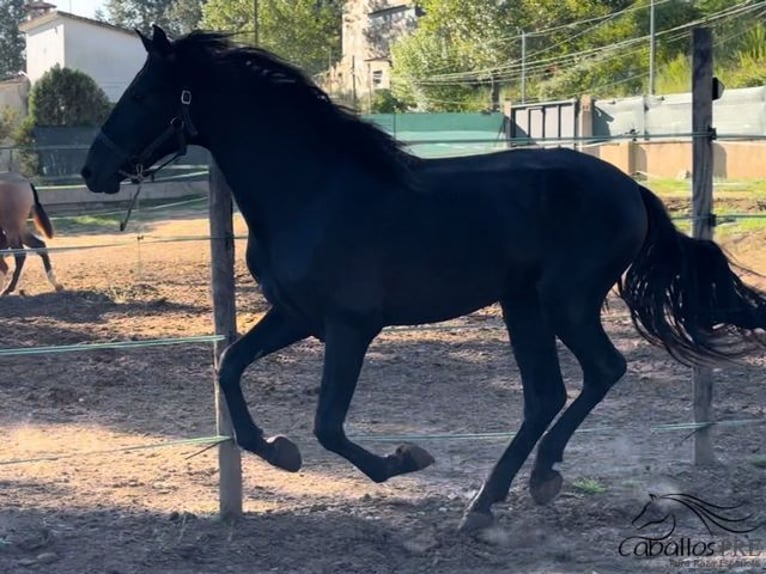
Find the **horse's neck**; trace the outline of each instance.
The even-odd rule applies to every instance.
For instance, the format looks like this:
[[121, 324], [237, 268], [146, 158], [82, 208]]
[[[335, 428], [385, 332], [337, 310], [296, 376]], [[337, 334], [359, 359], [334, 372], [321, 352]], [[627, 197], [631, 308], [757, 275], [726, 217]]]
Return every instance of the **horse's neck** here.
[[301, 142], [284, 137], [266, 141], [241, 133], [241, 127], [232, 126], [232, 130], [209, 139], [208, 148], [225, 177], [240, 210], [251, 228], [258, 226], [260, 234], [272, 228], [282, 227], [297, 213], [323, 193], [322, 185], [328, 180], [329, 166], [323, 165], [320, 156], [309, 149], [302, 149]]

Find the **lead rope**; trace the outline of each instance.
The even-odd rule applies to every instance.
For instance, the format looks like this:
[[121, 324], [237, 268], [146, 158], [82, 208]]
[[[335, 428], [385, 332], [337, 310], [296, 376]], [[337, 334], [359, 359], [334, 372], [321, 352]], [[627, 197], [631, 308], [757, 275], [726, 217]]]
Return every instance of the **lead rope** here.
[[119, 225], [119, 229], [121, 232], [125, 231], [138, 197], [141, 191], [142, 187], [142, 181], [138, 182], [138, 187], [136, 191], [133, 195], [124, 218]]

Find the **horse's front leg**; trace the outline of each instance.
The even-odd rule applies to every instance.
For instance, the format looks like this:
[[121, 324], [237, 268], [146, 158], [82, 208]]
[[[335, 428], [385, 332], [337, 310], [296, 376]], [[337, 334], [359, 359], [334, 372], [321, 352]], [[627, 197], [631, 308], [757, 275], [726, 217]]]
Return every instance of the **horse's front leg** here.
[[375, 482], [383, 482], [394, 476], [423, 469], [434, 462], [433, 457], [425, 450], [414, 445], [400, 445], [394, 453], [383, 457], [374, 454], [349, 440], [344, 431], [344, 423], [356, 386], [367, 348], [378, 331], [366, 330], [339, 322], [333, 322], [326, 325], [324, 367], [315, 422], [314, 433], [323, 447], [344, 457]]
[[300, 452], [292, 442], [281, 436], [264, 439], [262, 430], [254, 422], [249, 412], [241, 388], [240, 379], [244, 371], [253, 361], [286, 347], [309, 336], [308, 332], [302, 328], [291, 323], [280, 309], [275, 307], [268, 311], [260, 321], [248, 332], [226, 349], [221, 358], [218, 370], [218, 381], [230, 414], [237, 444], [246, 450], [255, 453], [275, 466], [294, 472], [300, 469], [302, 462]]

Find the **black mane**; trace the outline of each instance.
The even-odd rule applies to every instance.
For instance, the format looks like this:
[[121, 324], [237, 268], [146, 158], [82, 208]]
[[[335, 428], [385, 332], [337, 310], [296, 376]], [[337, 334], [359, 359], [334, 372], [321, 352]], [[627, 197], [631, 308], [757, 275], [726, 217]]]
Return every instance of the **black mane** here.
[[187, 73], [196, 74], [207, 66], [226, 66], [228, 74], [240, 89], [252, 89], [260, 94], [264, 94], [264, 86], [274, 94], [273, 102], [278, 104], [290, 114], [299, 110], [308, 123], [313, 123], [317, 133], [328, 134], [322, 145], [333, 146], [340, 152], [352, 157], [374, 175], [395, 183], [408, 183], [411, 166], [418, 162], [418, 158], [403, 149], [404, 144], [373, 124], [359, 118], [353, 111], [332, 102], [329, 96], [301, 70], [267, 51], [256, 47], [239, 45], [231, 40], [231, 34], [195, 31], [174, 41], [174, 52]]

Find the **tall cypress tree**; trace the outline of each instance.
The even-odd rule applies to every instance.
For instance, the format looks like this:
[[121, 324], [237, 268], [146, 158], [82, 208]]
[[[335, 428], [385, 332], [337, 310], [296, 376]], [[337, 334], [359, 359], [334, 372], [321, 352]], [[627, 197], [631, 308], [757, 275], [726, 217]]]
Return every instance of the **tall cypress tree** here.
[[18, 25], [24, 21], [26, 13], [24, 9], [25, 0], [0, 0], [0, 80], [13, 75], [25, 69], [25, 60], [24, 55], [25, 43], [23, 34], [19, 30]]

